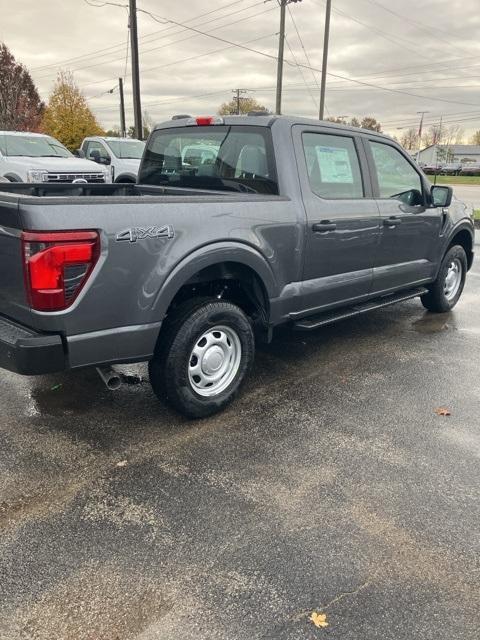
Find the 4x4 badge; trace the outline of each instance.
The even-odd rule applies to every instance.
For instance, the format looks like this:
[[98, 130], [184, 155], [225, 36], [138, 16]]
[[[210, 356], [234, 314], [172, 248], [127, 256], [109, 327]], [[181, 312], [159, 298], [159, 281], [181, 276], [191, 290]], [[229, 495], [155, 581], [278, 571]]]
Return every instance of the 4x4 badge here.
[[146, 228], [137, 227], [124, 230], [120, 232], [116, 235], [116, 241], [128, 241], [132, 243], [138, 240], [148, 239], [165, 238], [172, 239], [175, 235], [174, 229], [172, 225], [164, 225], [166, 226], [158, 227], [154, 226]]

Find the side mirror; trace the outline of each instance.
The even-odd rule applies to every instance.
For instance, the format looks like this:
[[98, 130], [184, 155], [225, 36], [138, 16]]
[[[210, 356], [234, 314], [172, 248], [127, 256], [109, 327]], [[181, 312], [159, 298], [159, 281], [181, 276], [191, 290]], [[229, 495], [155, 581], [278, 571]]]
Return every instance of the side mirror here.
[[434, 185], [431, 189], [431, 199], [433, 207], [443, 207], [441, 208], [449, 207], [451, 204], [453, 196], [453, 191], [452, 187], [446, 186], [440, 186]]
[[102, 156], [100, 159], [100, 163], [104, 164], [105, 165], [110, 165], [111, 163], [111, 158], [108, 156]]
[[74, 151], [74, 155], [79, 158], [83, 158], [83, 160], [86, 156], [85, 157], [85, 153], [82, 149], [78, 149]]

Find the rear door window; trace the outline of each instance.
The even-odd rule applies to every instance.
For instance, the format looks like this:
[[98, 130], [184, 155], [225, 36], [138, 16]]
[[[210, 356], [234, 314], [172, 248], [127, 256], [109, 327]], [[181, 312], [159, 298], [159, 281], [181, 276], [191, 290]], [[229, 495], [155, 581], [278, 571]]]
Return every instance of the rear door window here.
[[304, 132], [302, 137], [309, 181], [312, 192], [323, 198], [330, 199], [337, 199], [364, 198], [364, 192], [359, 160], [354, 141], [352, 137], [320, 133]]
[[157, 130], [150, 136], [140, 171], [139, 180], [140, 184], [166, 185], [199, 189], [207, 189], [253, 193], [278, 194], [278, 188], [270, 129], [265, 127], [217, 125], [213, 126], [198, 126], [164, 129]]

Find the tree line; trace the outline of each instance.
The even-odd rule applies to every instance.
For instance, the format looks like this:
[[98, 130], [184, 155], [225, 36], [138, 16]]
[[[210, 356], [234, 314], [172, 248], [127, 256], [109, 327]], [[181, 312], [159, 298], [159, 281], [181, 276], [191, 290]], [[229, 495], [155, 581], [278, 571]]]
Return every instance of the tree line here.
[[[116, 127], [107, 131], [103, 130], [88, 105], [86, 98], [76, 84], [72, 73], [68, 71], [60, 71], [46, 105], [42, 100], [30, 74], [24, 65], [16, 61], [13, 55], [4, 43], [0, 43], [0, 130], [9, 130], [43, 132], [56, 138], [72, 151], [79, 147], [84, 137], [94, 135], [104, 135], [119, 136], [121, 131]], [[444, 145], [459, 144], [463, 141], [464, 131], [459, 125], [452, 124], [448, 126], [431, 125], [427, 127], [420, 138], [417, 128], [413, 127], [403, 130], [399, 136], [393, 136], [408, 150], [414, 150], [437, 143]], [[237, 104], [236, 98], [222, 104], [218, 109], [218, 114], [223, 115], [261, 111], [269, 112], [265, 105], [250, 97], [241, 97]], [[361, 118], [329, 117], [328, 121], [382, 132], [382, 125], [372, 115]], [[144, 127], [143, 135], [147, 137], [153, 124], [146, 111], [143, 115]], [[471, 144], [480, 144], [480, 131], [476, 131], [470, 140]], [[131, 126], [126, 134], [134, 137], [134, 130]]]

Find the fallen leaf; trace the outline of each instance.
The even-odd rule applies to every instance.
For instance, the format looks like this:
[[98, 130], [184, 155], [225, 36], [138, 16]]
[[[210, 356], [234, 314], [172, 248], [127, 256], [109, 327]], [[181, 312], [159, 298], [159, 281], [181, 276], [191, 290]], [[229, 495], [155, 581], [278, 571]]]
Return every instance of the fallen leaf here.
[[122, 460], [124, 461], [120, 461], [115, 465], [118, 467], [123, 467], [127, 466], [128, 462], [127, 460]]
[[315, 611], [313, 611], [309, 619], [313, 622], [313, 624], [319, 628], [324, 628], [330, 625], [328, 623], [326, 620], [326, 614], [322, 614]]
[[451, 413], [448, 408], [442, 407], [435, 409], [435, 413], [440, 416], [451, 416]]

